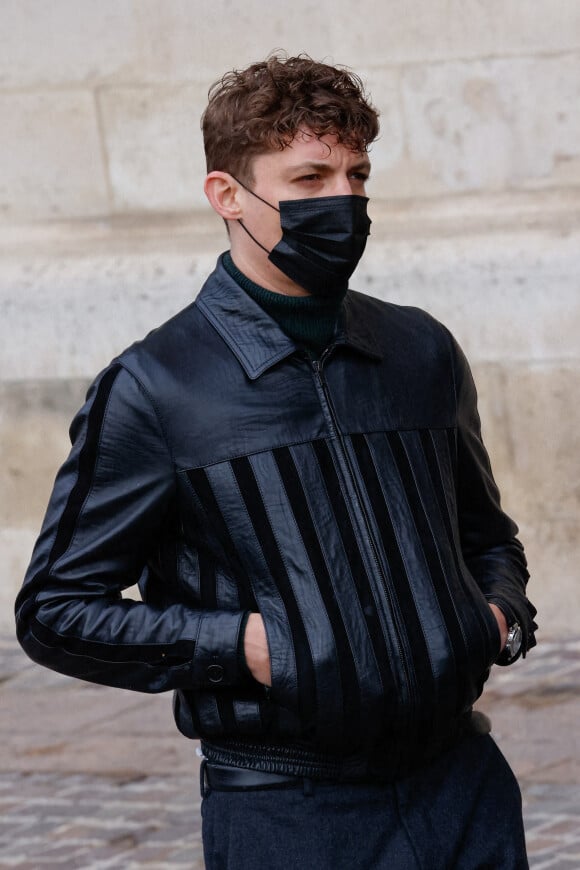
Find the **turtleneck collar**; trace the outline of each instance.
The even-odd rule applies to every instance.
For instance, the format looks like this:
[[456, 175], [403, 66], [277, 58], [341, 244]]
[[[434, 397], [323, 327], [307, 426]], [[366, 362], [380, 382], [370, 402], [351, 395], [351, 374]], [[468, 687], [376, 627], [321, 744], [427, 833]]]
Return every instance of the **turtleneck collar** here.
[[230, 252], [225, 252], [222, 260], [225, 270], [248, 295], [268, 314], [275, 320], [283, 331], [297, 343], [318, 355], [327, 347], [334, 335], [345, 294], [337, 298], [329, 299], [311, 296], [296, 297], [270, 291], [253, 282], [242, 273], [233, 262]]

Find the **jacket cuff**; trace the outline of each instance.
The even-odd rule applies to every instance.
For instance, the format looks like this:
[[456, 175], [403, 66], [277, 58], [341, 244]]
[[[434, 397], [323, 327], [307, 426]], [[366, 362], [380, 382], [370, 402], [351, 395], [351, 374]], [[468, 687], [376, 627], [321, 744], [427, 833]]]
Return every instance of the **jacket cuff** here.
[[241, 629], [246, 617], [245, 612], [211, 611], [202, 616], [196, 641], [192, 665], [192, 681], [195, 688], [226, 687], [235, 685], [243, 680], [244, 674], [239, 661], [239, 646]]

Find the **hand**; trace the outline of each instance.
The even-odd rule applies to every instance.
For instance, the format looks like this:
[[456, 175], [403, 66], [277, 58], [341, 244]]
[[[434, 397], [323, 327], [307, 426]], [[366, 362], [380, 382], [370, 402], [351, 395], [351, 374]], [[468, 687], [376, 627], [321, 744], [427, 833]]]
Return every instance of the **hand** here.
[[258, 613], [251, 613], [247, 621], [244, 637], [244, 653], [247, 666], [254, 678], [265, 686], [271, 686], [271, 668], [266, 634], [262, 616]]
[[501, 639], [501, 644], [500, 653], [502, 652], [506, 645], [508, 634], [508, 627], [506, 618], [504, 614], [498, 606], [492, 603], [489, 604], [489, 605], [497, 621]]

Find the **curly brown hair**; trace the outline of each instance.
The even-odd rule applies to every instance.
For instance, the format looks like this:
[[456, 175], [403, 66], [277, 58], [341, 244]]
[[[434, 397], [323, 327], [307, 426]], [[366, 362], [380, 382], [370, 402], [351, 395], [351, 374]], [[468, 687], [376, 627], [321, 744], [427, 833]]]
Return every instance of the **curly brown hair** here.
[[379, 132], [378, 113], [367, 98], [361, 78], [345, 68], [316, 62], [306, 55], [289, 57], [274, 53], [264, 61], [253, 64], [241, 71], [235, 70], [228, 72], [210, 88], [208, 105], [201, 119], [208, 172], [216, 170], [228, 172], [248, 183], [252, 182], [251, 162], [256, 155], [273, 150], [283, 150], [301, 130], [307, 130], [320, 137], [326, 134], [335, 134], [340, 143], [357, 152], [364, 152]]

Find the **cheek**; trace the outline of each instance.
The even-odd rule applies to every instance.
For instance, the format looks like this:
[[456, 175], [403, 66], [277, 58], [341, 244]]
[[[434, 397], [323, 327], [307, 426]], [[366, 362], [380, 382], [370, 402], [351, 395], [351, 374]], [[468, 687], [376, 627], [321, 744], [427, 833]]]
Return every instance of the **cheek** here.
[[263, 245], [270, 250], [279, 242], [282, 236], [279, 213], [272, 211], [271, 215], [260, 215], [257, 226], [259, 234], [259, 238]]

